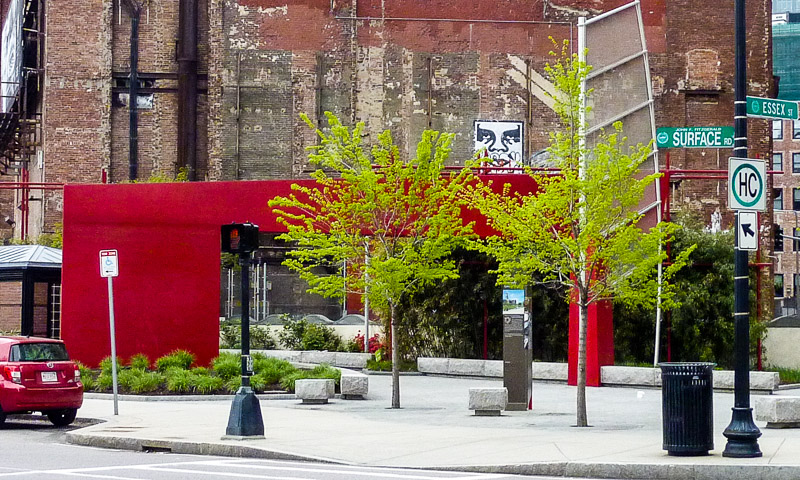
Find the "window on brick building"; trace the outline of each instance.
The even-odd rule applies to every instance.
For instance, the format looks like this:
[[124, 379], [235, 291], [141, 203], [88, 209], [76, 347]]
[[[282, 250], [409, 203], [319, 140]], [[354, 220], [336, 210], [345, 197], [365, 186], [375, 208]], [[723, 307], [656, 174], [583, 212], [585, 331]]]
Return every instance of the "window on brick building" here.
[[800, 228], [796, 228], [792, 229], [792, 236], [796, 238], [792, 238], [793, 251], [795, 252], [799, 252], [800, 250], [800, 240], [797, 240], [797, 238], [800, 238]]
[[784, 298], [784, 281], [783, 274], [774, 274], [775, 298]]
[[792, 153], [792, 172], [795, 173], [800, 173], [800, 153]]
[[782, 153], [773, 153], [772, 160], [772, 170], [777, 171], [782, 171], [783, 167], [782, 163], [783, 157]]
[[793, 204], [792, 209], [795, 210], [800, 210], [800, 188], [794, 188], [793, 191]]
[[783, 228], [777, 224], [773, 224], [773, 229], [774, 251], [777, 252], [784, 252], [784, 245]]
[[780, 188], [773, 188], [773, 210], [783, 210], [783, 201], [782, 194], [783, 190]]
[[798, 292], [800, 292], [800, 274], [794, 274], [793, 277], [793, 289], [792, 294], [795, 298], [798, 296]]
[[779, 140], [783, 138], [783, 135], [782, 120], [773, 120], [772, 123], [772, 138], [776, 140]]
[[793, 123], [793, 127], [792, 136], [793, 139], [800, 139], [800, 121], [796, 120], [795, 120], [791, 123]]

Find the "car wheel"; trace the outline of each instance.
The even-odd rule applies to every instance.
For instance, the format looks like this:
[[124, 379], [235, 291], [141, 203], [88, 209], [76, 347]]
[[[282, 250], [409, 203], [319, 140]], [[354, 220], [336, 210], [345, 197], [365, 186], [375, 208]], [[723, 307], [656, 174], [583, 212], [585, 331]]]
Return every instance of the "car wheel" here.
[[75, 420], [77, 413], [77, 409], [66, 409], [54, 411], [50, 411], [46, 412], [48, 419], [56, 426], [61, 427], [69, 425]]
[[6, 417], [7, 416], [5, 412], [4, 413], [0, 407], [0, 426], [1, 426], [5, 423]]

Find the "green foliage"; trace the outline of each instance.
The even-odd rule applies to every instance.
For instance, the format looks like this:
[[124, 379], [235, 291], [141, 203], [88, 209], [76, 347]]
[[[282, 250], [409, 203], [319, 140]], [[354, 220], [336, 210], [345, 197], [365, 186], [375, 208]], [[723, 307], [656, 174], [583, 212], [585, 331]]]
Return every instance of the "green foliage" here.
[[195, 384], [197, 375], [193, 374], [191, 371], [180, 368], [173, 367], [166, 370], [165, 374], [166, 382], [166, 387], [169, 392], [178, 393], [189, 393], [192, 391]]
[[[267, 350], [275, 349], [277, 345], [275, 341], [270, 335], [267, 329], [254, 325], [250, 325], [250, 349]], [[220, 326], [221, 348], [236, 349], [241, 348], [241, 329], [240, 325], [229, 324]]]
[[[470, 226], [462, 225], [456, 193], [470, 177], [466, 171], [447, 175], [443, 169], [454, 136], [429, 130], [423, 133], [414, 160], [404, 161], [388, 130], [380, 135], [370, 154], [362, 143], [363, 122], [351, 129], [341, 124], [335, 116], [326, 112], [330, 128], [326, 131], [316, 129], [321, 143], [308, 147], [310, 161], [319, 168], [311, 176], [318, 182], [316, 187], [292, 186], [298, 194], [272, 199], [270, 205], [289, 232], [278, 238], [295, 243], [298, 247], [284, 263], [310, 284], [310, 291], [328, 297], [339, 297], [348, 292], [363, 292], [365, 273], [369, 273], [370, 304], [384, 312], [383, 318], [389, 318], [389, 305], [397, 305], [404, 292], [457, 275], [455, 265], [446, 257], [461, 237], [470, 233]], [[348, 261], [349, 275], [319, 275], [317, 267], [338, 266]], [[368, 264], [363, 261], [368, 250], [370, 258]], [[304, 116], [312, 129], [314, 125]]]
[[[101, 360], [99, 365], [100, 367], [101, 375], [106, 374], [111, 375], [112, 371], [112, 361], [110, 356], [106, 356]], [[116, 357], [117, 370], [119, 371], [122, 367], [123, 364], [120, 357]]]
[[129, 387], [130, 392], [138, 394], [152, 392], [158, 390], [164, 381], [164, 376], [157, 372], [147, 372], [143, 370], [129, 370], [133, 372], [138, 372], [131, 381]]
[[312, 370], [299, 370], [293, 373], [287, 375], [280, 379], [280, 383], [282, 388], [290, 392], [295, 392], [295, 382], [300, 379], [309, 379], [318, 378], [331, 379], [335, 380], [336, 385], [340, 384], [341, 371], [326, 364], [320, 364]]
[[258, 377], [260, 377], [266, 385], [277, 384], [281, 377], [296, 372], [297, 368], [293, 366], [290, 362], [284, 360], [273, 358], [256, 358], [254, 355], [254, 371]]
[[218, 377], [203, 375], [194, 375], [193, 379], [195, 383], [194, 386], [196, 392], [202, 394], [210, 394], [220, 390], [225, 386], [225, 382], [222, 378]]
[[113, 385], [113, 378], [110, 370], [107, 372], [102, 372], [97, 378], [97, 388], [101, 390], [108, 390], [112, 389]]
[[496, 276], [487, 272], [494, 264], [490, 258], [466, 249], [456, 249], [450, 258], [459, 266], [459, 278], [449, 279], [404, 296], [398, 309], [400, 329], [406, 333], [400, 340], [401, 358], [412, 359], [419, 357], [482, 358], [484, 334], [484, 312], [488, 316], [489, 358], [502, 358], [502, 325], [501, 292], [496, 283]]
[[783, 384], [796, 384], [800, 383], [800, 370], [787, 368], [774, 367], [766, 370], [777, 372], [779, 373], [780, 381]]
[[195, 355], [188, 351], [179, 349], [174, 351], [169, 354], [159, 358], [156, 361], [156, 369], [160, 372], [164, 372], [169, 369], [175, 367], [188, 370], [195, 361]]
[[228, 380], [234, 377], [241, 375], [241, 356], [228, 352], [224, 352], [214, 359], [212, 361], [213, 369], [216, 375], [226, 380]]
[[159, 171], [153, 171], [147, 179], [141, 180], [135, 180], [130, 183], [163, 183], [184, 182], [188, 182], [188, 167], [180, 167], [176, 175], [173, 176]]
[[310, 323], [304, 319], [298, 321], [287, 319], [284, 323], [283, 329], [278, 333], [279, 340], [285, 348], [293, 350], [314, 350], [343, 351], [345, 347], [343, 341], [333, 328], [325, 325], [315, 324]]
[[[670, 282], [687, 261], [692, 248], [688, 248], [673, 256], [671, 264], [663, 268], [663, 283], [659, 286], [657, 272], [666, 255], [663, 246], [677, 232], [677, 225], [665, 222], [644, 231], [640, 226], [643, 217], [641, 200], [661, 174], [647, 174], [646, 162], [652, 161], [652, 145], [629, 145], [623, 134], [621, 122], [616, 122], [611, 131], [600, 131], [587, 136], [585, 122], [591, 91], [583, 92], [585, 81], [591, 69], [578, 54], [569, 54], [567, 41], [563, 43], [560, 54], [551, 52], [555, 60], [544, 68], [554, 87], [554, 108], [560, 120], [560, 129], [550, 133], [549, 159], [559, 173], [525, 169], [538, 188], [532, 193], [511, 192], [508, 184], [499, 192], [489, 184], [478, 183], [467, 197], [485, 216], [489, 225], [502, 235], [477, 244], [480, 250], [495, 257], [498, 262], [498, 283], [517, 288], [538, 284], [561, 287], [579, 307], [581, 324], [585, 325], [589, 304], [611, 299], [632, 307], [650, 307], [659, 302], [665, 308], [673, 306], [676, 289]], [[579, 348], [577, 403], [577, 425], [587, 427], [585, 395], [585, 351]], [[586, 345], [586, 328], [580, 328], [579, 344]]]
[[[661, 344], [666, 345], [670, 341], [673, 361], [706, 361], [713, 362], [724, 368], [732, 368], [734, 335], [733, 320], [733, 268], [734, 246], [732, 231], [713, 232], [706, 228], [699, 217], [687, 209], [682, 209], [675, 213], [676, 221], [682, 228], [676, 232], [671, 248], [672, 255], [692, 249], [691, 266], [683, 269], [675, 275], [673, 282], [676, 290], [675, 300], [679, 305], [666, 314], [663, 321]], [[655, 310], [651, 308], [633, 308], [615, 304], [615, 354], [618, 361], [641, 362], [653, 359], [653, 341], [642, 342], [642, 332], [649, 332], [652, 339], [655, 329]], [[755, 353], [757, 342], [765, 334], [765, 326], [759, 322], [755, 315], [756, 305], [754, 288], [751, 288], [751, 311], [750, 321], [751, 335], [751, 352]], [[671, 339], [667, 338], [666, 325], [670, 325]], [[750, 281], [751, 287], [756, 286], [756, 281]]]
[[[393, 365], [390, 359], [382, 359], [371, 358], [367, 360], [366, 367], [367, 370], [378, 371], [391, 371]], [[415, 361], [401, 361], [399, 365], [399, 371], [408, 372], [418, 371], [417, 370]]]
[[241, 386], [241, 376], [236, 376], [228, 379], [225, 382], [224, 388], [230, 393], [236, 393]]
[[81, 376], [81, 381], [84, 387], [84, 391], [89, 391], [93, 390], [97, 387], [97, 383], [94, 372], [88, 367], [80, 362], [76, 362], [80, 372]]
[[144, 354], [136, 354], [132, 356], [129, 360], [129, 367], [133, 369], [144, 370], [148, 370], [150, 367], [150, 361], [148, 357]]

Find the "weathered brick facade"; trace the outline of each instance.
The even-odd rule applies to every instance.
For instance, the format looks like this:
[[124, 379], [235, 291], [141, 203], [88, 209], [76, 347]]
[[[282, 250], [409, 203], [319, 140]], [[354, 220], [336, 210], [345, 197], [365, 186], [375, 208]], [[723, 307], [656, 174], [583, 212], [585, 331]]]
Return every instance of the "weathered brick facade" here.
[[[302, 112], [319, 124], [328, 110], [348, 122], [367, 121], [367, 140], [388, 127], [405, 153], [412, 149], [421, 131], [429, 127], [457, 134], [450, 161], [455, 164], [471, 156], [473, 123], [476, 119], [519, 120], [525, 123], [526, 156], [545, 148], [556, 119], [538, 87], [530, 88], [529, 75], [538, 79], [555, 41], [575, 37], [577, 16], [592, 16], [627, 3], [623, 0], [501, 0], [490, 2], [455, 0], [398, 1], [391, 0], [197, 0], [199, 15], [198, 179], [220, 180], [305, 177], [307, 166], [305, 147], [315, 141], [314, 135], [299, 117]], [[112, 182], [128, 180], [128, 109], [115, 105], [114, 96], [121, 92], [130, 67], [130, 15], [124, 2], [105, 0], [60, 0], [47, 2], [47, 49], [44, 91], [44, 168], [31, 179], [58, 182], [99, 182], [104, 168]], [[734, 29], [733, 1], [642, 0], [658, 126], [731, 125], [733, 117]], [[177, 43], [179, 0], [148, 0], [143, 11], [140, 28], [139, 76], [152, 82], [153, 108], [139, 110], [139, 179], [156, 172], [174, 175], [177, 162]], [[747, 1], [748, 95], [768, 96], [772, 88], [769, 0]], [[707, 221], [719, 214], [724, 227], [733, 219], [726, 207], [725, 181], [687, 180], [673, 186], [672, 201], [702, 211]], [[672, 150], [661, 153], [662, 166], [667, 153], [674, 168], [726, 169], [729, 150]], [[749, 126], [750, 157], [767, 158], [772, 148], [767, 121], [751, 120]], [[60, 218], [63, 206], [58, 192], [45, 195], [44, 213], [30, 231], [49, 230]], [[767, 273], [764, 284], [772, 285]]]

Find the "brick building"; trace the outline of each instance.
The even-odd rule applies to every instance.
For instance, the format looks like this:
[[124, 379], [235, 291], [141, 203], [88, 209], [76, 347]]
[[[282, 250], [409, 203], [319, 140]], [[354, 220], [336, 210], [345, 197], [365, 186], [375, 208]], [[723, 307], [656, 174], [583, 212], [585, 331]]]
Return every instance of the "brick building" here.
[[[475, 120], [518, 120], [524, 123], [524, 159], [546, 147], [556, 119], [543, 97], [541, 79], [553, 39], [575, 38], [577, 17], [595, 15], [627, 3], [623, 0], [502, 0], [491, 2], [456, 0], [398, 1], [370, 0], [3, 0], [3, 19], [17, 1], [39, 18], [46, 45], [37, 51], [37, 84], [27, 89], [40, 130], [36, 151], [11, 155], [11, 163], [30, 180], [46, 182], [118, 182], [146, 178], [153, 172], [173, 176], [178, 168], [187, 167], [193, 179], [214, 181], [305, 177], [306, 147], [315, 137], [298, 116], [302, 112], [318, 123], [329, 110], [347, 121], [366, 121], [368, 140], [387, 127], [403, 149], [412, 148], [421, 130], [430, 127], [456, 133], [451, 159], [455, 164], [472, 155]], [[641, 0], [658, 126], [702, 126], [731, 125], [733, 116], [734, 38], [734, 1]], [[772, 1], [747, 1], [749, 95], [769, 96], [773, 87], [770, 18]], [[733, 220], [725, 205], [725, 181], [687, 180], [671, 186], [670, 200], [702, 211], [708, 222], [717, 215], [725, 226]], [[23, 222], [29, 236], [52, 230], [63, 208], [58, 189], [16, 196], [14, 203], [27, 203], [28, 219], [12, 208], [17, 227]], [[730, 150], [669, 150], [672, 167], [692, 169], [725, 169]], [[771, 155], [770, 129], [767, 121], [750, 120], [748, 132], [751, 157]], [[129, 112], [131, 64], [136, 63], [137, 113]], [[138, 18], [138, 43], [132, 32]], [[763, 272], [766, 285], [771, 285], [770, 273]]]

